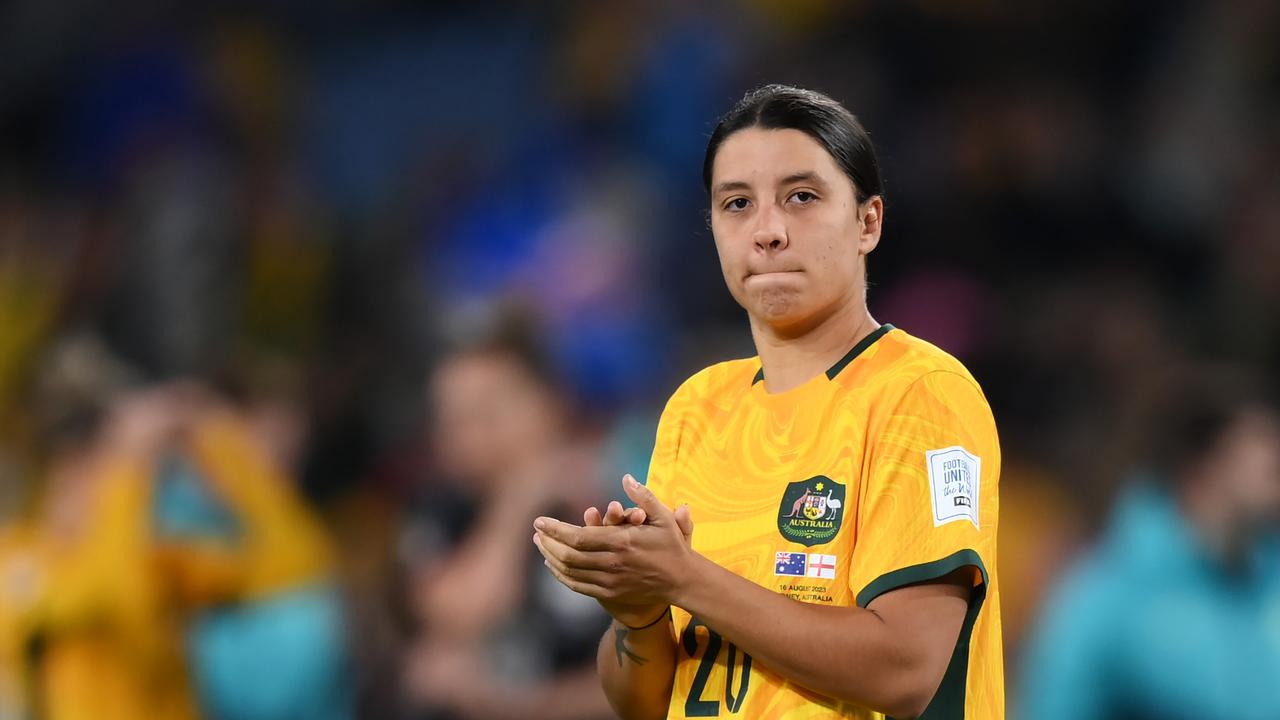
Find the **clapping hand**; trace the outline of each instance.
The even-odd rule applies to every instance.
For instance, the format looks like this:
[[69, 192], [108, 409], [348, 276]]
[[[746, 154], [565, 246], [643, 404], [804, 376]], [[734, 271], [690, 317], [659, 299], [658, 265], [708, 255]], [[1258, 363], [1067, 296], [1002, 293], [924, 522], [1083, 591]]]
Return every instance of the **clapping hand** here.
[[542, 516], [536, 520], [533, 540], [543, 555], [547, 566], [559, 581], [574, 591], [596, 598], [613, 617], [624, 624], [635, 627], [646, 625], [657, 619], [678, 596], [694, 554], [691, 547], [693, 525], [688, 505], [673, 510], [661, 504], [648, 488], [627, 474], [623, 480], [623, 490], [637, 506], [626, 510], [618, 501], [611, 502], [602, 514], [595, 506], [584, 511], [584, 526], [578, 526]]

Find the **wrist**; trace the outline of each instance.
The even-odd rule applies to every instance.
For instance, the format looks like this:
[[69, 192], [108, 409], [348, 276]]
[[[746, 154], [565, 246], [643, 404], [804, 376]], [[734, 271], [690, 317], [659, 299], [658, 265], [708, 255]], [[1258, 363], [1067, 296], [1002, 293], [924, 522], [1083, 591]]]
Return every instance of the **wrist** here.
[[671, 608], [668, 604], [656, 618], [641, 625], [636, 625], [615, 617], [614, 620], [629, 630], [634, 631], [639, 631], [649, 629], [657, 626], [663, 621], [671, 618]]
[[633, 629], [640, 627], [648, 627], [657, 617], [660, 621], [669, 610], [670, 606], [663, 604], [643, 605], [635, 605], [608, 603], [600, 603], [611, 617], [612, 621], [626, 628]]
[[720, 568], [695, 551], [689, 549], [684, 562], [680, 563], [680, 568], [673, 579], [669, 600], [670, 604], [681, 608], [688, 609], [690, 603], [694, 601], [698, 589], [706, 586], [706, 581], [711, 571]]

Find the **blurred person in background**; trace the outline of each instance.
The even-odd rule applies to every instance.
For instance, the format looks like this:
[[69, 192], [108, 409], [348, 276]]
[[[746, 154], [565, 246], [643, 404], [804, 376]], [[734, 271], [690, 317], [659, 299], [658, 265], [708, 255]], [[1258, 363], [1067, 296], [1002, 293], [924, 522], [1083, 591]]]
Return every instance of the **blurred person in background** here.
[[[37, 515], [10, 536], [10, 552], [0, 558], [0, 626], [10, 632], [3, 643], [5, 655], [17, 655], [25, 666], [21, 702], [34, 716], [53, 718], [346, 718], [352, 715], [346, 689], [342, 626], [336, 593], [325, 584], [330, 560], [325, 534], [298, 497], [250, 423], [208, 389], [187, 382], [136, 387], [129, 372], [100, 345], [83, 336], [57, 345], [48, 359], [36, 402], [43, 416], [47, 479]], [[27, 542], [15, 552], [11, 539], [21, 537]]]
[[1145, 415], [1152, 439], [1146, 442], [1144, 474], [1121, 494], [1099, 543], [1068, 572], [1051, 596], [1026, 652], [1019, 717], [1034, 720], [1125, 718], [1197, 719], [1209, 717], [1280, 718], [1280, 482], [1280, 407], [1259, 380], [1237, 371], [1204, 369], [1182, 373], [1156, 394], [1155, 411]]
[[218, 720], [342, 720], [353, 717], [354, 703], [343, 607], [334, 576], [333, 550], [326, 530], [301, 497], [290, 469], [303, 436], [295, 400], [287, 393], [251, 392], [243, 407], [235, 406], [202, 386], [178, 386], [168, 391], [184, 434], [156, 463], [152, 505], [158, 550], [190, 614], [188, 648], [203, 711]]
[[86, 336], [59, 343], [43, 360], [32, 409], [38, 419], [43, 483], [33, 514], [16, 522], [9, 538], [22, 537], [25, 546], [10, 545], [5, 561], [1, 625], [7, 630], [6, 651], [22, 660], [23, 706], [29, 715], [57, 720], [87, 718], [197, 718], [199, 714], [186, 663], [182, 635], [182, 618], [159, 569], [150, 536], [149, 468], [167, 433], [168, 416], [158, 395], [130, 394], [131, 372]]
[[566, 590], [543, 571], [540, 555], [529, 545], [527, 528], [539, 514], [565, 515], [601, 497], [593, 451], [576, 443], [571, 433], [568, 402], [558, 389], [529, 327], [509, 317], [485, 336], [444, 357], [431, 375], [428, 394], [432, 415], [432, 445], [438, 458], [439, 481], [429, 486], [403, 532], [402, 551], [409, 570], [410, 605], [421, 630], [406, 660], [405, 678], [408, 701], [414, 712], [433, 718], [606, 718], [612, 716], [595, 674], [595, 647], [608, 619], [594, 601]]

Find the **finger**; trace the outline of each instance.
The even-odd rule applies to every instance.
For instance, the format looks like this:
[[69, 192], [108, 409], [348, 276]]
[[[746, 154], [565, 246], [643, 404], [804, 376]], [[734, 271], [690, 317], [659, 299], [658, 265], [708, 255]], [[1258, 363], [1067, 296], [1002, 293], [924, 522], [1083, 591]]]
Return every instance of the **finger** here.
[[549, 546], [553, 541], [538, 535], [534, 535], [534, 542], [537, 548], [544, 559], [544, 564], [557, 571], [560, 575], [569, 576], [568, 568], [563, 559], [557, 554], [557, 550]]
[[567, 545], [579, 550], [588, 551], [598, 551], [613, 550], [618, 529], [608, 527], [582, 527], [547, 517], [538, 517], [534, 523], [535, 529], [544, 535], [552, 537]]
[[603, 588], [592, 584], [576, 580], [565, 575], [548, 562], [546, 564], [548, 569], [559, 582], [577, 593], [598, 599], [605, 599], [609, 593]]
[[612, 586], [617, 579], [615, 575], [603, 571], [577, 568], [565, 564], [550, 554], [544, 554], [544, 565], [555, 572], [557, 576], [573, 580], [577, 582], [594, 586], [604, 592], [607, 588]]
[[691, 540], [694, 527], [690, 509], [688, 504], [683, 504], [675, 510], [674, 517], [677, 525], [687, 541]]
[[535, 544], [545, 557], [554, 560], [564, 567], [574, 570], [608, 571], [616, 569], [616, 562], [612, 553], [600, 552], [581, 552], [558, 541], [548, 536], [540, 535], [535, 535], [534, 540]]
[[584, 513], [584, 526], [592, 527], [590, 526], [598, 527], [603, 525], [603, 519], [600, 510], [593, 506], [588, 508]]
[[609, 526], [615, 526], [622, 523], [625, 515], [625, 511], [621, 503], [617, 501], [611, 501], [608, 506], [604, 516], [604, 525]]
[[649, 488], [639, 483], [632, 475], [626, 474], [623, 480], [624, 491], [636, 505], [645, 511], [650, 523], [656, 525], [667, 525], [674, 524], [674, 519], [672, 515], [672, 511], [660, 502]]
[[638, 507], [628, 509], [624, 521], [632, 525], [643, 525], [647, 519], [647, 515], [643, 509]]

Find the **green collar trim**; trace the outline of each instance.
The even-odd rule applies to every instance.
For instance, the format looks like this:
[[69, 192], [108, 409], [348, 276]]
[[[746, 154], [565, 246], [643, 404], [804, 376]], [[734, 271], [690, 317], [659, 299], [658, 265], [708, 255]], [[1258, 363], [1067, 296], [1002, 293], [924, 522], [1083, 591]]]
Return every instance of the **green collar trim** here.
[[[887, 333], [896, 328], [891, 324], [885, 323], [860, 341], [844, 356], [825, 372], [829, 380], [834, 380], [837, 375], [856, 358]], [[763, 367], [761, 367], [752, 380], [752, 385], [764, 381]]]

